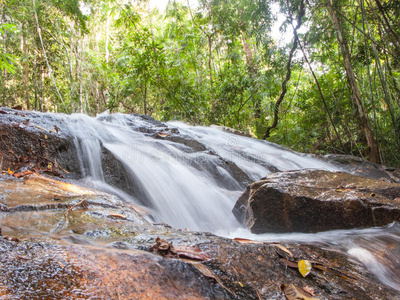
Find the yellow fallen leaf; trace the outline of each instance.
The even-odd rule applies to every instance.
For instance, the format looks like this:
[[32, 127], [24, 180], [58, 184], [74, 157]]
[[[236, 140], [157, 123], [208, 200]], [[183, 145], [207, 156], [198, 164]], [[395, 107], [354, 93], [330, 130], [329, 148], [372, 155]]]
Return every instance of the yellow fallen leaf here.
[[305, 277], [311, 272], [312, 266], [310, 262], [311, 261], [305, 260], [300, 260], [298, 263], [298, 269], [302, 276]]

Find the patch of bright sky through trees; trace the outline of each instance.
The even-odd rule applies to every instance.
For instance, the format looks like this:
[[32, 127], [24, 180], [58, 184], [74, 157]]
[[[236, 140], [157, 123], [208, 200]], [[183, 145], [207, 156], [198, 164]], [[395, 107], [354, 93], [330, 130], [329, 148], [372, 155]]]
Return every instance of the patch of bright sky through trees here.
[[[286, 18], [285, 15], [279, 12], [279, 5], [275, 4], [271, 6], [272, 12], [276, 17], [276, 20], [274, 24], [271, 29], [271, 35], [276, 42], [281, 46], [285, 45], [289, 43], [293, 40], [293, 33], [292, 28], [288, 27], [286, 28], [286, 32], [282, 33], [280, 30], [281, 25], [282, 25]], [[169, 1], [173, 0], [150, 0], [150, 9], [154, 9], [156, 8], [161, 12], [165, 11]], [[198, 1], [196, 0], [182, 1], [185, 4], [189, 2], [191, 8], [194, 9], [198, 6]], [[299, 33], [303, 33], [307, 31], [307, 26], [303, 24], [302, 28], [300, 28]]]
[[[274, 24], [271, 29], [271, 35], [273, 39], [277, 42], [279, 46], [283, 46], [289, 43], [293, 40], [293, 33], [292, 29], [288, 25], [285, 32], [281, 32], [280, 28], [286, 18], [285, 15], [279, 12], [279, 6], [275, 3], [272, 7], [272, 13], [276, 16], [276, 20]], [[157, 9], [161, 12], [164, 12], [168, 4], [168, 2], [173, 0], [149, 0], [150, 9]], [[83, 14], [88, 15], [90, 14], [90, 8], [81, 1], [80, 2], [80, 8]], [[198, 0], [187, 0], [185, 1], [180, 1], [186, 4], [189, 2], [191, 8], [194, 9], [198, 6]], [[299, 33], [303, 33], [307, 31], [308, 27], [305, 23], [299, 31]]]

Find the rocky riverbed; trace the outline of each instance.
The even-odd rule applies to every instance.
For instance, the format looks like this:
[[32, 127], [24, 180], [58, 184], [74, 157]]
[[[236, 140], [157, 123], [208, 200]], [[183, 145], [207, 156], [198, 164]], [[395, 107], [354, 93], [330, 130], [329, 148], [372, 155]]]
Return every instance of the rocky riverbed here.
[[[389, 234], [375, 237], [380, 242], [371, 247], [371, 240], [360, 237], [358, 244], [349, 251], [333, 241], [294, 242], [290, 241], [271, 242], [250, 234], [247, 238], [223, 237], [209, 233], [171, 227], [167, 224], [154, 222], [152, 206], [145, 206], [147, 194], [141, 192], [140, 182], [133, 183], [122, 162], [103, 146], [101, 159], [105, 180], [143, 199], [135, 203], [127, 202], [116, 196], [88, 187], [76, 144], [76, 140], [59, 117], [28, 112], [0, 109], [0, 145], [2, 174], [0, 178], [0, 266], [0, 298], [6, 299], [399, 299], [399, 283], [400, 228], [396, 222], [383, 230]], [[397, 171], [356, 160], [343, 165], [343, 159], [338, 164], [348, 171], [371, 178], [352, 177], [346, 173], [321, 171], [281, 171], [271, 168], [275, 172], [249, 186], [236, 205], [237, 217], [255, 232], [265, 232], [275, 225], [274, 232], [329, 230], [333, 229], [383, 226], [398, 219], [398, 196]], [[146, 117], [134, 116], [136, 129], [152, 139], [168, 140], [173, 145], [205, 160], [210, 159], [214, 164], [201, 164], [201, 172], [208, 172], [215, 181], [226, 188], [243, 189], [254, 180], [236, 164], [222, 157], [200, 142], [174, 128]], [[376, 260], [376, 265], [371, 266], [368, 254]], [[365, 216], [360, 214], [360, 226], [356, 218], [359, 211], [365, 212]], [[142, 119], [144, 126], [138, 126], [137, 118]], [[295, 190], [298, 194], [282, 195]], [[226, 180], [227, 174], [236, 180]], [[330, 205], [320, 204], [329, 199]], [[224, 166], [224, 174], [218, 166]], [[260, 204], [264, 209], [254, 208]]]

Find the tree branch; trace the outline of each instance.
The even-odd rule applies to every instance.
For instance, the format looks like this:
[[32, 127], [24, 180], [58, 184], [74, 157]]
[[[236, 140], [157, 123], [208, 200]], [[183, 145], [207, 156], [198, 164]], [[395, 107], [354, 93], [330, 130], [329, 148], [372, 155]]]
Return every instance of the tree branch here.
[[279, 118], [279, 108], [284, 98], [287, 91], [287, 84], [291, 77], [291, 66], [294, 53], [297, 48], [298, 44], [298, 39], [297, 30], [301, 27], [302, 21], [302, 17], [304, 16], [305, 12], [304, 4], [304, 0], [302, 0], [300, 6], [300, 10], [297, 18], [297, 22], [296, 27], [293, 27], [294, 33], [294, 41], [290, 52], [288, 61], [286, 67], [286, 76], [282, 84], [282, 90], [280, 96], [275, 104], [274, 111], [274, 119], [272, 125], [267, 128], [265, 133], [263, 139], [269, 138], [271, 130], [277, 127]]

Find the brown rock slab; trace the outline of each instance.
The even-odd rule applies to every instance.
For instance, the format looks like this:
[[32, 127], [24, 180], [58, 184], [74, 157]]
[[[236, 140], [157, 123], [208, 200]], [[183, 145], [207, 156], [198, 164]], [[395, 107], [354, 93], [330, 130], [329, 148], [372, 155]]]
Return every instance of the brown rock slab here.
[[2, 270], [0, 277], [0, 299], [136, 299], [231, 299], [226, 291], [216, 283], [207, 279], [196, 268], [177, 259], [165, 259], [160, 256], [138, 250], [105, 249], [96, 247], [55, 244], [50, 242], [26, 241], [13, 242], [0, 238], [0, 263]]
[[[135, 207], [124, 203], [113, 196], [47, 178], [16, 179], [9, 176], [0, 176], [0, 229], [0, 299], [6, 299], [197, 299], [285, 299], [282, 285], [313, 289], [317, 299], [397, 299], [398, 291], [382, 284], [362, 265], [345, 254], [330, 250], [325, 246], [294, 243], [275, 244], [244, 240], [237, 241], [205, 233], [174, 229], [164, 224], [153, 224], [143, 219]], [[398, 244], [395, 239], [387, 241], [394, 247], [376, 249], [376, 255], [382, 253], [381, 264], [388, 265], [398, 257]], [[303, 258], [319, 264], [304, 279], [297, 269], [292, 267]], [[160, 240], [176, 250], [151, 252]], [[183, 259], [178, 258], [181, 251], [190, 253]]]
[[251, 184], [241, 196], [234, 207], [233, 212], [237, 218], [255, 233], [307, 232], [311, 233], [315, 232], [339, 229], [361, 228], [386, 225], [394, 221], [400, 221], [400, 184], [391, 182], [387, 180], [380, 180], [360, 177], [346, 173], [317, 170], [302, 170], [300, 171], [280, 172], [271, 174], [257, 182]]

